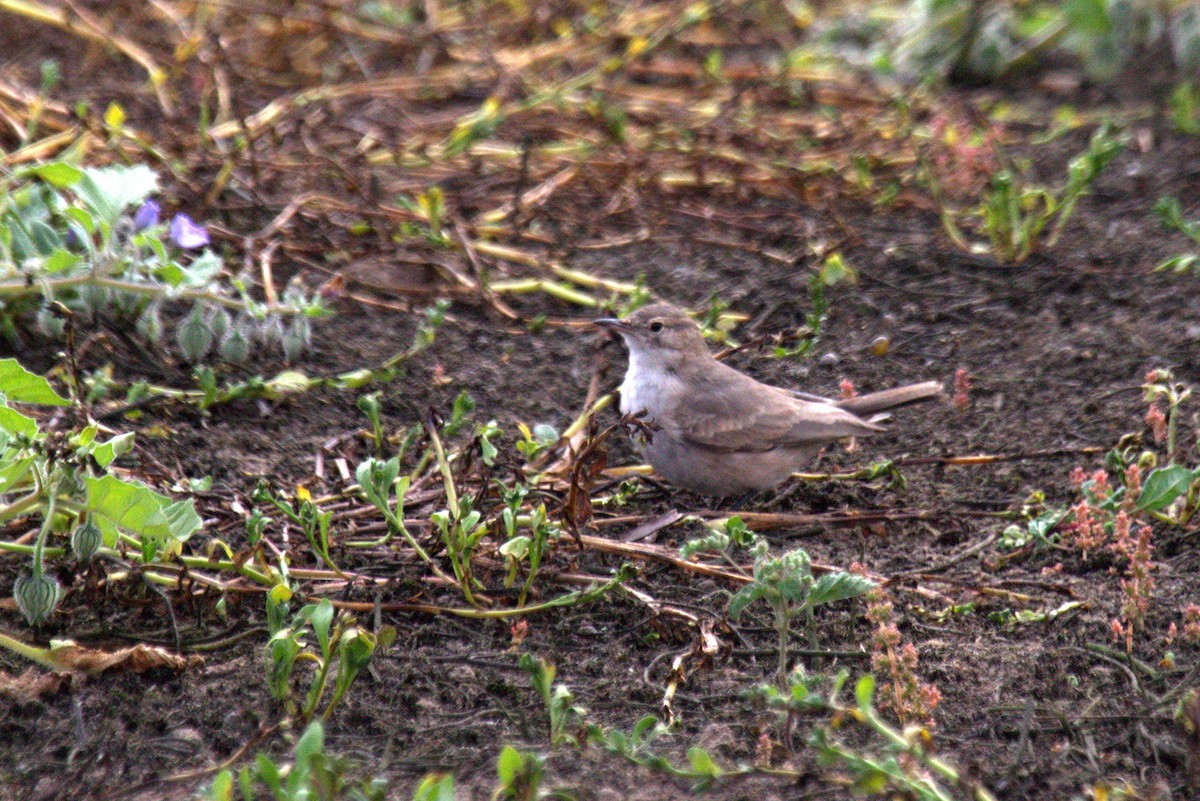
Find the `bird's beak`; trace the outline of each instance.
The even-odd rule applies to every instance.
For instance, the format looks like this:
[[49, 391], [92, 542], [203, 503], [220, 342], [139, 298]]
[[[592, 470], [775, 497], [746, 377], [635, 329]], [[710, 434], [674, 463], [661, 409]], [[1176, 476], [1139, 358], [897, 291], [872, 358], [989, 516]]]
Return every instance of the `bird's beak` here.
[[592, 321], [592, 324], [610, 331], [617, 333], [622, 333], [630, 330], [629, 324], [619, 319], [613, 318], [603, 318]]

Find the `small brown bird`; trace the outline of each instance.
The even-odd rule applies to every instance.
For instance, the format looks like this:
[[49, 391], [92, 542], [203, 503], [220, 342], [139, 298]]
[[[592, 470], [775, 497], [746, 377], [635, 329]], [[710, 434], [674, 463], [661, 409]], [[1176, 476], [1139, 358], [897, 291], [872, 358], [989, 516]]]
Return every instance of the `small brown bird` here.
[[624, 319], [597, 319], [594, 324], [620, 334], [629, 348], [629, 365], [619, 392], [621, 413], [641, 414], [652, 432], [643, 452], [657, 474], [672, 484], [703, 494], [724, 496], [774, 488], [817, 455], [823, 447], [843, 437], [868, 435], [883, 430], [874, 420], [860, 417], [937, 396], [943, 391], [940, 382], [930, 381], [837, 401], [766, 385], [712, 358], [698, 326], [683, 311], [663, 302], [637, 310]]

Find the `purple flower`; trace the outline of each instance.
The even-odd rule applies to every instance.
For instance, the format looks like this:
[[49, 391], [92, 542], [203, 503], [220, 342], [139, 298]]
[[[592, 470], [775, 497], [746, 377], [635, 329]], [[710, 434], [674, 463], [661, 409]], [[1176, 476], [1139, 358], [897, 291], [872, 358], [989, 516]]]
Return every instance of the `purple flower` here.
[[203, 226], [197, 224], [187, 215], [181, 212], [175, 215], [172, 221], [170, 231], [170, 239], [178, 247], [185, 250], [196, 249], [207, 246], [210, 242], [209, 234]]
[[160, 212], [160, 206], [155, 200], [146, 200], [140, 207], [134, 215], [133, 222], [135, 232], [140, 232], [158, 224]]

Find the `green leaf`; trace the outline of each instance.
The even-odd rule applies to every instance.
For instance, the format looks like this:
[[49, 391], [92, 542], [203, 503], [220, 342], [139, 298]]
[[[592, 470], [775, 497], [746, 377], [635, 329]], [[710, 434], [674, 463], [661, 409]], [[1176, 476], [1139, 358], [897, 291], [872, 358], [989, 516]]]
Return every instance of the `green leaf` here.
[[186, 275], [182, 267], [174, 262], [169, 262], [154, 269], [154, 275], [172, 288], [176, 288], [183, 284], [186, 279]]
[[205, 250], [191, 262], [183, 272], [183, 280], [188, 285], [196, 287], [204, 286], [213, 281], [223, 268], [223, 263], [220, 257], [209, 250]]
[[213, 332], [202, 316], [201, 309], [198, 303], [192, 311], [179, 325], [176, 332], [176, 342], [185, 360], [191, 364], [195, 364], [201, 361], [211, 348], [214, 340]]
[[234, 775], [230, 770], [226, 769], [217, 774], [209, 788], [207, 796], [215, 801], [233, 801]]
[[85, 478], [88, 509], [104, 534], [105, 544], [111, 547], [116, 541], [119, 529], [144, 539], [166, 541], [174, 536], [164, 509], [170, 505], [170, 499], [151, 490], [140, 483], [124, 481], [113, 476], [107, 475], [101, 478]]
[[0, 392], [11, 402], [18, 402], [57, 406], [67, 406], [70, 402], [58, 395], [45, 378], [23, 368], [15, 358], [0, 359]]
[[1145, 481], [1136, 503], [1137, 509], [1147, 511], [1159, 511], [1166, 507], [1188, 491], [1189, 487], [1200, 471], [1194, 471], [1180, 465], [1174, 465], [1153, 470]]
[[193, 499], [185, 499], [167, 505], [163, 511], [166, 517], [173, 536], [176, 540], [185, 541], [203, 526], [203, 521], [195, 510]]
[[92, 452], [93, 457], [101, 467], [106, 468], [116, 459], [132, 450], [135, 436], [134, 432], [129, 432], [117, 436], [95, 447]]
[[521, 535], [510, 539], [500, 546], [499, 553], [504, 556], [510, 557], [519, 561], [525, 559], [529, 552], [532, 541], [532, 537]]
[[865, 711], [871, 708], [875, 687], [875, 678], [872, 674], [867, 674], [858, 680], [855, 686], [855, 695], [857, 704], [860, 710]]
[[32, 170], [40, 178], [55, 187], [60, 189], [69, 187], [80, 181], [84, 174], [80, 169], [60, 161], [61, 162], [51, 162], [39, 165]]
[[413, 795], [413, 801], [455, 801], [455, 788], [453, 776], [449, 774], [429, 774], [420, 782]]
[[329, 636], [334, 614], [334, 609], [329, 599], [323, 598], [316, 606], [311, 619], [312, 625], [317, 637], [323, 655], [328, 656], [330, 647]]
[[832, 573], [827, 573], [818, 578], [811, 589], [808, 600], [809, 605], [814, 607], [818, 605], [856, 597], [869, 591], [875, 587], [875, 583], [865, 577], [842, 571]]
[[256, 762], [256, 768], [260, 778], [278, 798], [282, 788], [280, 771], [271, 759], [261, 752], [257, 755]]
[[292, 370], [285, 370], [266, 382], [265, 387], [272, 392], [275, 397], [306, 391], [311, 387], [314, 381], [301, 372]]
[[697, 746], [693, 746], [687, 750], [687, 757], [692, 768], [695, 773], [701, 776], [713, 778], [720, 776], [722, 772], [708, 753], [703, 749]]
[[270, 599], [277, 604], [287, 602], [293, 595], [292, 591], [286, 584], [281, 582], [275, 585], [269, 593]]
[[295, 750], [297, 765], [310, 765], [313, 757], [321, 753], [323, 749], [323, 727], [319, 721], [313, 721], [307, 728], [297, 743]]
[[502, 750], [497, 760], [497, 771], [500, 784], [504, 787], [511, 787], [520, 771], [522, 764], [521, 756], [515, 748], [505, 745]]
[[31, 438], [37, 435], [39, 429], [37, 423], [34, 419], [5, 406], [0, 406], [0, 429], [14, 435]]
[[30, 232], [39, 253], [43, 256], [48, 256], [62, 250], [65, 244], [61, 235], [45, 221], [35, 220], [30, 224]]
[[48, 256], [42, 266], [47, 273], [53, 273], [64, 272], [69, 270], [77, 265], [82, 261], [81, 257], [63, 248], [59, 248]]
[[1154, 267], [1154, 271], [1159, 272], [1169, 272], [1182, 273], [1197, 269], [1200, 265], [1200, 257], [1196, 254], [1181, 254], [1167, 259]]
[[636, 743], [640, 743], [647, 742], [653, 738], [653, 732], [659, 724], [658, 718], [653, 715], [645, 715], [636, 723], [631, 731], [631, 738]]
[[152, 169], [144, 165], [118, 166], [85, 169], [83, 178], [74, 188], [92, 210], [111, 226], [125, 210], [140, 203], [158, 190], [158, 177]]
[[95, 233], [96, 228], [96, 222], [92, 214], [85, 209], [77, 207], [72, 207], [65, 210], [66, 216], [80, 225], [88, 235]]
[[730, 599], [728, 615], [733, 619], [737, 619], [745, 608], [754, 601], [763, 596], [764, 590], [762, 585], [756, 583], [745, 586]]
[[[19, 485], [30, 472], [35, 461], [35, 457], [31, 456], [5, 464], [0, 470], [0, 494], [9, 492], [15, 487]], [[7, 454], [0, 454], [0, 463], [4, 462]]]

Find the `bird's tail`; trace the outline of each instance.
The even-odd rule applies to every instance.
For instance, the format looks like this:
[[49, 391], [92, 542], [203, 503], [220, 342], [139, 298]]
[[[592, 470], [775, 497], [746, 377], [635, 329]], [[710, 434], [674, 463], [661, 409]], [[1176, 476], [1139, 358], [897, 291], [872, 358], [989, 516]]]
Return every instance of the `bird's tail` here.
[[905, 405], [935, 398], [943, 394], [943, 385], [935, 380], [921, 383], [903, 386], [837, 401], [837, 406], [858, 416], [864, 416]]

